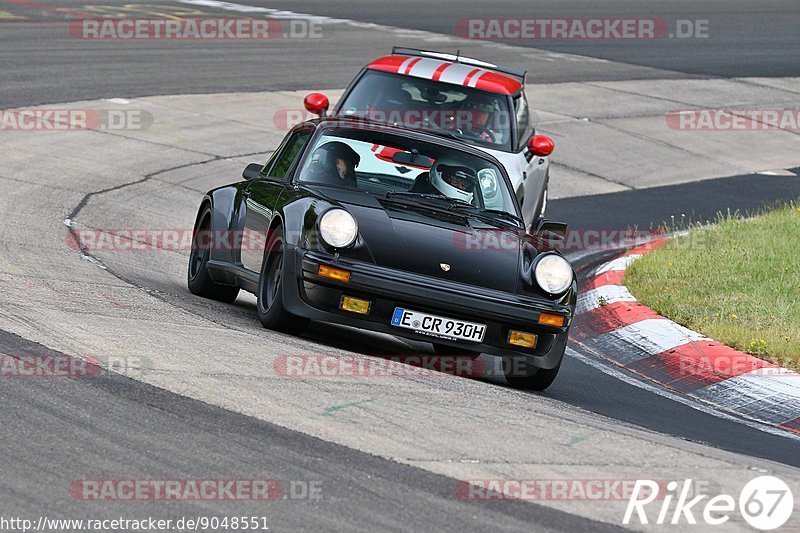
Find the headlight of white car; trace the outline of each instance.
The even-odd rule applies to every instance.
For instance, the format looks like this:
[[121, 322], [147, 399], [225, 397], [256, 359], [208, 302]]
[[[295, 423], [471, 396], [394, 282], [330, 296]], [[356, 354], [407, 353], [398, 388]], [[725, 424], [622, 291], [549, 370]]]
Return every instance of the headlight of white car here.
[[356, 239], [358, 233], [358, 229], [356, 221], [351, 214], [342, 209], [331, 209], [324, 213], [320, 220], [319, 225], [320, 236], [326, 243], [335, 248], [343, 248], [351, 245]]
[[564, 292], [571, 286], [573, 279], [573, 273], [570, 264], [561, 256], [554, 254], [547, 254], [539, 259], [535, 267], [535, 278], [538, 285], [547, 292], [551, 294], [560, 294]]

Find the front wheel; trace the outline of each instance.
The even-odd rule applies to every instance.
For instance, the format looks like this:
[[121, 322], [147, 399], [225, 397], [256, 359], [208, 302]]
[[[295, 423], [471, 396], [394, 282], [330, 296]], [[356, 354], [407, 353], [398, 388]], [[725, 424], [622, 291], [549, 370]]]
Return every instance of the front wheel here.
[[559, 371], [561, 363], [553, 369], [542, 369], [529, 365], [524, 358], [508, 357], [503, 357], [503, 369], [506, 380], [511, 387], [522, 389], [540, 391], [547, 389], [554, 381]]
[[266, 328], [289, 333], [299, 333], [304, 330], [308, 323], [308, 319], [294, 315], [286, 310], [283, 304], [284, 243], [280, 226], [272, 232], [265, 248], [265, 254], [259, 278], [257, 297], [257, 307], [258, 317], [262, 325]]

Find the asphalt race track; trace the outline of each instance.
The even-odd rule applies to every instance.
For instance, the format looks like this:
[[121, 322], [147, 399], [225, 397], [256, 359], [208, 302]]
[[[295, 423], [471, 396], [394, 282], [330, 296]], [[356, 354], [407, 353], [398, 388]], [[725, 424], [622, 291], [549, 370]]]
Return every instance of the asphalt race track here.
[[579, 40], [497, 39], [501, 42], [563, 53], [575, 54], [683, 73], [688, 75], [735, 77], [748, 76], [796, 76], [800, 64], [792, 52], [796, 45], [790, 32], [800, 21], [797, 6], [790, 1], [773, 1], [754, 3], [743, 0], [715, 0], [700, 2], [688, 0], [668, 1], [655, 3], [644, 0], [613, 0], [594, 3], [552, 0], [523, 3], [512, 1], [493, 2], [489, 4], [467, 3], [449, 0], [432, 3], [417, 0], [400, 3], [359, 0], [352, 2], [326, 2], [320, 5], [310, 0], [270, 2], [250, 2], [254, 5], [267, 5], [274, 8], [447, 34], [458, 34], [454, 29], [459, 20], [498, 17], [498, 13], [507, 18], [585, 18], [636, 17], [662, 19], [666, 21], [685, 20], [708, 20], [709, 36], [701, 42], [676, 39], [659, 42], [583, 42]]
[[[194, 298], [185, 287], [186, 253], [81, 254], [67, 246], [69, 227], [190, 227], [202, 191], [237, 179], [246, 162], [263, 160], [283, 136], [274, 123], [275, 112], [297, 107], [304, 90], [326, 89], [336, 96], [365, 62], [397, 44], [446, 49], [504, 63], [527, 65], [542, 129], [567, 146], [571, 135], [602, 139], [592, 128], [606, 127], [626, 134], [605, 161], [590, 161], [575, 144], [554, 156], [554, 195], [547, 214], [576, 228], [654, 228], [674, 220], [704, 222], [727, 210], [750, 213], [800, 196], [800, 135], [790, 131], [773, 138], [751, 131], [734, 158], [724, 154], [732, 143], [709, 136], [691, 149], [651, 134], [651, 124], [663, 125], [662, 112], [689, 103], [727, 105], [799, 107], [797, 36], [800, 8], [793, 2], [689, 1], [505, 2], [479, 6], [457, 2], [336, 2], [243, 0], [226, 6], [204, 0], [93, 4], [84, 0], [0, 1], [0, 109], [79, 102], [76, 107], [134, 105], [155, 117], [150, 132], [1, 132], [0, 196], [0, 353], [6, 356], [80, 354], [141, 358], [142, 371], [100, 372], [92, 379], [0, 379], [2, 442], [0, 449], [0, 517], [61, 518], [264, 516], [271, 530], [596, 531], [619, 529], [625, 502], [521, 501], [473, 502], [459, 497], [457, 480], [498, 478], [583, 479], [705, 479], [711, 487], [732, 491], [759, 472], [771, 472], [800, 490], [800, 438], [695, 406], [572, 348], [554, 385], [541, 395], [508, 389], [502, 378], [288, 379], [273, 375], [274, 357], [290, 353], [366, 357], [432, 352], [429, 345], [332, 325], [315, 324], [299, 338], [261, 329], [249, 294], [230, 306]], [[64, 29], [71, 19], [95, 16], [145, 17], [241, 15], [243, 5], [262, 15], [320, 20], [324, 39], [277, 39], [271, 42], [81, 41]], [[614, 42], [515, 40], [493, 43], [458, 39], [456, 22], [467, 17], [627, 17], [709, 20], [709, 39]], [[277, 501], [85, 501], [69, 494], [75, 480], [98, 479], [276, 479], [284, 489]], [[543, 101], [563, 88], [588, 97], [581, 101]], [[609, 256], [573, 254], [576, 267], [586, 269]], [[665, 150], [657, 162], [641, 151], [642, 138]], [[662, 81], [692, 87], [686, 93], [663, 95]], [[737, 84], [742, 93], [719, 90], [717, 82]], [[613, 159], [620, 159], [620, 177], [613, 174]], [[664, 166], [677, 154], [675, 171]], [[741, 518], [727, 526], [744, 530]], [[318, 484], [321, 498], [307, 495]], [[638, 109], [619, 118], [628, 104]], [[787, 526], [800, 527], [798, 515]]]
[[[295, 531], [313, 526], [342, 530], [484, 528], [513, 531], [533, 527], [543, 530], [615, 530], [610, 526], [540, 506], [506, 502], [477, 514], [453, 497], [453, 484], [448, 478], [389, 461], [308, 436], [148, 386], [113, 373], [105, 373], [88, 387], [74, 380], [59, 383], [57, 388], [44, 383], [11, 383], [3, 389], [4, 398], [34, 409], [4, 410], [1, 422], [9, 435], [4, 451], [11, 452], [4, 462], [3, 510], [6, 515], [34, 515], [47, 508], [51, 514], [78, 518], [90, 511], [78, 502], [60, 501], [57, 491], [47, 489], [54, 474], [35, 468], [53, 460], [63, 466], [60, 475], [82, 478], [87, 462], [95, 469], [113, 469], [132, 479], [146, 479], [155, 474], [208, 480], [225, 468], [231, 478], [280, 479], [306, 484], [324, 483], [325, 497], [322, 501], [305, 501], [296, 494], [269, 507], [269, 527]], [[221, 503], [216, 509], [187, 502], [160, 509], [159, 518], [202, 515], [214, 511], [233, 515], [264, 515], [263, 503]], [[0, 334], [0, 349], [3, 353], [52, 354], [49, 350], [4, 332]], [[102, 513], [125, 515], [130, 512], [147, 514], [147, 503], [118, 502]], [[405, 511], [410, 507], [419, 510], [411, 517]], [[87, 413], [87, 405], [96, 405], [96, 412]], [[52, 446], [53, 434], [58, 435], [58, 446]], [[15, 486], [8, 485], [8, 477], [18, 480]]]
[[[494, 47], [479, 47], [482, 58], [509, 63], [551, 51], [558, 55], [531, 70], [529, 81], [537, 83], [662, 78], [792, 76], [800, 69], [794, 30], [800, 21], [800, 14], [792, 0], [759, 2], [717, 0], [700, 4], [689, 0], [652, 3], [608, 0], [590, 5], [580, 1], [537, 2], [535, 11], [529, 3], [503, 2], [480, 6], [449, 0], [435, 3], [416, 1], [399, 3], [387, 1], [325, 2], [268, 2], [253, 0], [245, 4], [435, 33], [453, 35], [455, 24], [461, 18], [497, 16], [497, 12], [510, 17], [651, 17], [671, 22], [680, 19], [709, 21], [709, 38], [627, 42], [516, 40], [510, 44], [528, 49], [509, 57]], [[28, 25], [22, 21], [6, 24], [0, 38], [4, 78], [3, 107], [114, 96], [301, 89], [345, 86], [357, 69], [374, 56], [374, 52], [398, 44], [419, 43], [419, 35], [397, 31], [387, 43], [386, 36], [358, 27], [322, 29], [327, 46], [319, 46], [312, 40], [276, 40], [267, 47], [238, 42], [213, 43], [129, 42], [80, 42], [48, 25]], [[32, 2], [7, 2], [16, 16], [47, 23], [96, 16], [160, 16], [184, 13], [195, 8], [210, 16], [232, 13], [211, 7], [174, 2], [128, 3], [110, 8], [80, 11], [87, 3], [81, 0], [63, 0], [47, 3], [69, 11], [35, 9]], [[444, 41], [438, 37], [425, 43], [432, 48]], [[611, 61], [587, 61], [580, 58]]]

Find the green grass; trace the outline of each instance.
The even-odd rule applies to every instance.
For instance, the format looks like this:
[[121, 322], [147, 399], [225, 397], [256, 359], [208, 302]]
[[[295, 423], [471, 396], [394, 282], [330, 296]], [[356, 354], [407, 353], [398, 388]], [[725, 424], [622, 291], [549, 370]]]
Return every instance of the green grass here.
[[792, 204], [747, 221], [730, 214], [719, 217], [717, 224], [693, 229], [688, 235], [670, 240], [666, 245], [634, 262], [627, 272], [624, 283], [637, 299], [660, 314], [729, 346], [790, 368], [800, 368], [800, 207]]

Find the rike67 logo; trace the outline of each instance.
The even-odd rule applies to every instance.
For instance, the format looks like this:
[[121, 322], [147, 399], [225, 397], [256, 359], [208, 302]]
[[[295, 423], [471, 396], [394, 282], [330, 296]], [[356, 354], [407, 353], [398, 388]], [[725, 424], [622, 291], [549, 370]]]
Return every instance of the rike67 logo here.
[[[637, 480], [630, 498], [622, 523], [629, 526], [634, 516], [642, 524], [654, 523], [659, 525], [670, 524], [685, 524], [694, 525], [699, 523], [714, 526], [725, 524], [737, 510], [749, 525], [759, 530], [773, 530], [785, 524], [791, 516], [794, 504], [792, 492], [786, 483], [774, 476], [760, 476], [749, 481], [742, 489], [737, 499], [727, 493], [710, 497], [706, 494], [694, 496], [692, 492], [692, 480], [686, 479], [681, 486], [677, 481], [668, 482], [665, 487], [653, 480]], [[650, 509], [650, 515], [645, 507], [656, 502]], [[652, 511], [657, 511], [655, 518]]]

